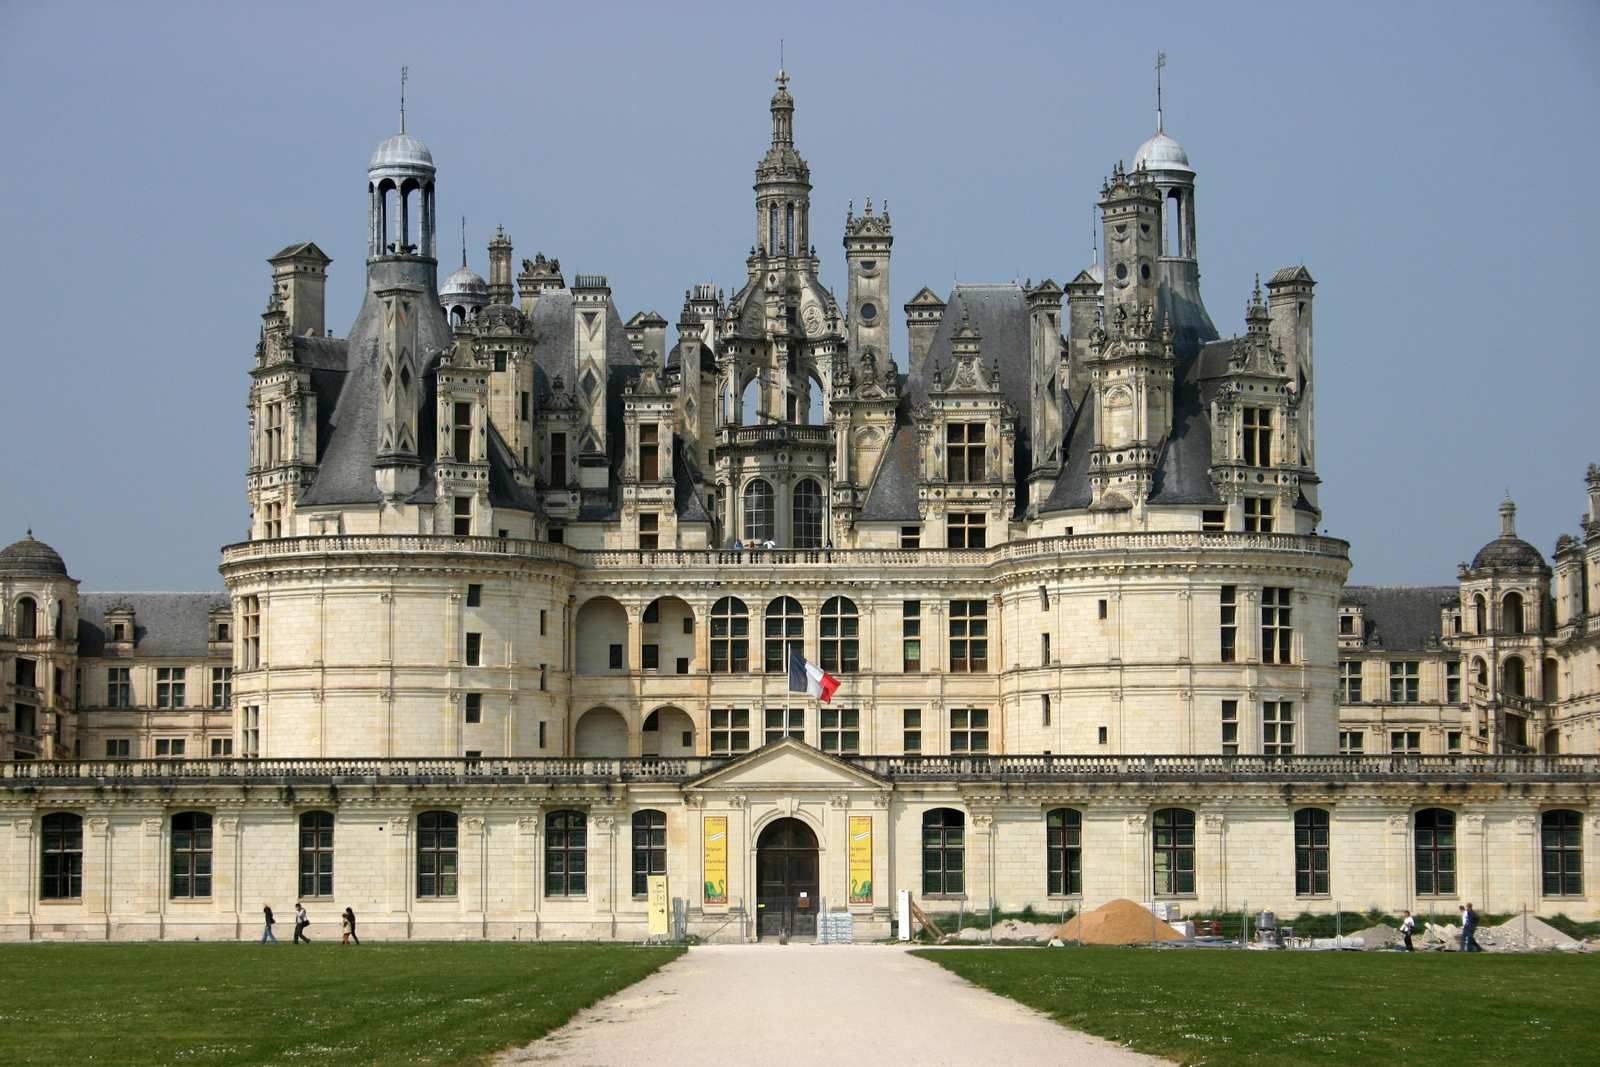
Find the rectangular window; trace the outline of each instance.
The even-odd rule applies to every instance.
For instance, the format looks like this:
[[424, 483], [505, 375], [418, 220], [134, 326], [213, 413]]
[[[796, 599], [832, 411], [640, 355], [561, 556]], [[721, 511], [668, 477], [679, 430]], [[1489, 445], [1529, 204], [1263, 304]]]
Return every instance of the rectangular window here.
[[730, 756], [748, 751], [750, 747], [749, 709], [737, 708], [710, 708], [709, 754], [713, 756]]
[[1268, 467], [1272, 466], [1272, 413], [1270, 409], [1245, 407], [1243, 411], [1243, 460], [1246, 465]]
[[1362, 700], [1362, 663], [1358, 661], [1340, 661], [1340, 704], [1359, 704]]
[[539, 609], [539, 632], [540, 636], [547, 636], [547, 609]]
[[922, 743], [921, 713], [919, 709], [903, 709], [903, 752], [908, 755], [916, 755], [922, 752]]
[[659, 456], [658, 425], [654, 423], [642, 423], [639, 427], [639, 437], [637, 463], [640, 481], [651, 482], [657, 481], [659, 476]]
[[1040, 606], [1041, 610], [1049, 610], [1050, 605], [1048, 589], [1045, 585], [1039, 587]]
[[256, 669], [261, 665], [261, 610], [259, 597], [250, 596], [243, 598], [241, 611], [242, 629], [241, 665], [245, 670]]
[[1081, 843], [1082, 813], [1075, 809], [1055, 809], [1047, 813], [1047, 893], [1053, 896], [1078, 895], [1082, 893], [1082, 852]]
[[1339, 617], [1339, 634], [1343, 636], [1351, 636], [1355, 634], [1355, 616], [1350, 614], [1341, 614]]
[[912, 673], [920, 672], [922, 668], [921, 616], [920, 600], [904, 600], [902, 604], [902, 630], [903, 652], [902, 656], [903, 672]]
[[1264, 587], [1262, 591], [1261, 624], [1261, 638], [1262, 662], [1284, 664], [1292, 663], [1292, 611], [1291, 606], [1292, 590], [1284, 587]]
[[659, 543], [659, 517], [657, 513], [649, 512], [639, 514], [639, 542], [638, 546], [640, 550], [654, 551], [658, 549]]
[[1391, 703], [1417, 703], [1420, 699], [1420, 661], [1391, 661], [1389, 665], [1389, 698]]
[[482, 666], [482, 634], [475, 632], [467, 632], [465, 636], [466, 651], [465, 660], [467, 666]]
[[14, 676], [15, 685], [20, 688], [37, 688], [37, 665], [34, 660], [20, 658], [15, 661]]
[[522, 390], [519, 394], [519, 420], [525, 422], [529, 420], [530, 416], [530, 393]]
[[947, 516], [947, 548], [986, 548], [986, 514], [981, 512], [949, 512]]
[[1049, 694], [1041, 694], [1041, 723], [1043, 727], [1051, 727], [1052, 709], [1051, 698]]
[[105, 740], [105, 759], [126, 759], [130, 757], [131, 747], [131, 741], [127, 738], [110, 738]]
[[984, 709], [956, 708], [950, 711], [950, 754], [957, 755], [972, 753], [987, 753], [989, 749], [988, 711]]
[[546, 722], [542, 720], [538, 724], [538, 730], [537, 745], [539, 749], [543, 750], [546, 746]]
[[256, 758], [261, 755], [260, 742], [260, 709], [256, 706], [249, 706], [242, 709], [242, 720], [241, 731], [242, 753], [245, 757]]
[[186, 668], [157, 668], [157, 696], [156, 707], [161, 708], [180, 708], [185, 706]]
[[985, 481], [985, 433], [986, 427], [984, 423], [951, 423], [947, 424], [946, 443], [947, 481], [965, 484]]
[[568, 466], [567, 445], [567, 436], [565, 432], [552, 432], [550, 436], [550, 482], [553, 487], [567, 487]]
[[467, 586], [466, 601], [466, 606], [471, 607], [477, 607], [481, 606], [482, 592], [482, 585], [474, 583]]
[[641, 669], [649, 671], [659, 670], [660, 660], [660, 645], [653, 643], [646, 643], [641, 645]]
[[472, 498], [468, 496], [458, 496], [454, 498], [453, 510], [453, 531], [455, 536], [470, 536], [472, 532]]
[[822, 751], [839, 755], [858, 754], [860, 750], [859, 739], [859, 711], [854, 709], [839, 709], [823, 708], [820, 712], [820, 746]]
[[608, 668], [614, 670], [620, 670], [624, 668], [623, 649], [623, 644], [610, 644], [608, 651]]
[[186, 738], [156, 738], [155, 743], [155, 755], [159, 758], [165, 757], [180, 758], [186, 754]]
[[899, 543], [901, 549], [920, 549], [920, 526], [901, 526]]
[[277, 466], [286, 455], [284, 447], [284, 421], [283, 412], [284, 406], [282, 402], [275, 402], [265, 405], [265, 466]]
[[1330, 819], [1328, 811], [1318, 808], [1306, 808], [1295, 811], [1296, 896], [1324, 896], [1330, 894]]
[[265, 504], [264, 523], [264, 536], [269, 539], [275, 539], [282, 536], [283, 528], [282, 515], [284, 506], [279, 502], [269, 502]]
[[987, 606], [984, 600], [957, 600], [950, 602], [949, 671], [956, 673], [983, 673], [987, 671]]
[[472, 405], [468, 403], [455, 403], [453, 410], [454, 417], [453, 426], [453, 438], [454, 458], [461, 463], [469, 462], [471, 458], [472, 426]]
[[126, 667], [110, 667], [108, 671], [107, 698], [107, 706], [113, 708], [126, 708], [132, 706], [131, 669]]
[[1462, 731], [1458, 730], [1451, 730], [1446, 732], [1446, 749], [1448, 754], [1460, 754], [1462, 750]]
[[802, 707], [778, 708], [767, 708], [765, 715], [765, 730], [764, 743], [769, 744], [788, 736], [798, 740], [804, 741], [804, 725], [805, 709]]
[[1202, 532], [1216, 533], [1226, 531], [1226, 511], [1222, 509], [1204, 509], [1202, 513]]
[[504, 373], [507, 368], [507, 353], [503, 350], [497, 350], [494, 354], [494, 370], [498, 373]]
[[1238, 700], [1222, 700], [1221, 705], [1221, 739], [1222, 755], [1237, 755], [1239, 750], [1238, 725]]
[[1262, 705], [1262, 719], [1263, 755], [1293, 755], [1295, 750], [1295, 734], [1293, 701], [1265, 701]]
[[1390, 732], [1390, 754], [1421, 754], [1421, 731], [1413, 730], [1399, 730]]
[[1263, 533], [1271, 533], [1274, 529], [1274, 499], [1265, 497], [1245, 497], [1244, 502], [1244, 519], [1246, 532]]
[[465, 694], [465, 706], [464, 721], [468, 724], [477, 724], [482, 722], [482, 693], [473, 692]]
[[1108, 728], [1102, 725], [1097, 728], [1097, 742], [1100, 746], [1108, 744]]
[[1048, 633], [1041, 633], [1041, 666], [1048, 666], [1052, 662], [1051, 649], [1051, 635]]
[[541, 663], [539, 666], [539, 691], [547, 691], [547, 664]]
[[1364, 750], [1364, 734], [1359, 730], [1339, 731], [1339, 751], [1341, 755], [1362, 755]]
[[1461, 674], [1459, 661], [1448, 661], [1445, 665], [1445, 703], [1461, 704]]
[[1220, 590], [1220, 662], [1235, 662], [1237, 653], [1237, 587], [1233, 585], [1223, 585]]
[[233, 739], [226, 737], [218, 737], [210, 739], [210, 754], [212, 758], [224, 758], [232, 756], [233, 746]]
[[213, 667], [210, 672], [211, 676], [211, 707], [218, 708], [224, 708], [231, 705], [231, 683], [232, 667]]

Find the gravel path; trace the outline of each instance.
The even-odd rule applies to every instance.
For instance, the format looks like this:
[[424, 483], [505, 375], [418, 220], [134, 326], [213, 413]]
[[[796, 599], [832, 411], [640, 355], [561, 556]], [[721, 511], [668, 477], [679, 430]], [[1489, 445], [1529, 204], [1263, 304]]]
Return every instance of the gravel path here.
[[643, 981], [599, 1003], [544, 1039], [500, 1057], [498, 1064], [562, 1063], [565, 1067], [604, 1067], [726, 1064], [911, 1063], [919, 1065], [1042, 1064], [1125, 1065], [1166, 1063], [1059, 1025], [1031, 1009], [971, 985], [942, 968], [892, 946], [718, 945], [697, 947]]

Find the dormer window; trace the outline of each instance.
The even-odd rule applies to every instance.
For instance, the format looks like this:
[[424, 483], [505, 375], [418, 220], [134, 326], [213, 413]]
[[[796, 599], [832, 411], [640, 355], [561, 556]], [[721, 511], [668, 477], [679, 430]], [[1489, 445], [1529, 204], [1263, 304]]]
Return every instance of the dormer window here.
[[947, 425], [946, 458], [948, 481], [961, 483], [982, 482], [985, 478], [985, 423], [951, 423]]
[[119, 642], [126, 641], [126, 625], [122, 623], [113, 624], [113, 640]]
[[1339, 621], [1339, 633], [1343, 636], [1353, 636], [1355, 633], [1355, 617], [1351, 614], [1341, 614]]
[[1272, 414], [1270, 409], [1246, 407], [1243, 411], [1243, 460], [1246, 465], [1267, 467], [1272, 465], [1271, 448], [1272, 426]]

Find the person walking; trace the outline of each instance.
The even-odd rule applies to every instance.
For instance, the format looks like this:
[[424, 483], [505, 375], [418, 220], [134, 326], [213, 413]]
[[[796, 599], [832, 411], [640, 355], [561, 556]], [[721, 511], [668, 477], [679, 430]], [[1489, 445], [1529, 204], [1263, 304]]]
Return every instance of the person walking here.
[[1476, 940], [1476, 931], [1478, 924], [1478, 914], [1474, 909], [1472, 903], [1468, 901], [1462, 909], [1462, 951], [1467, 952], [1479, 952], [1483, 951], [1481, 947]]
[[1414, 948], [1412, 940], [1416, 925], [1415, 919], [1408, 910], [1403, 912], [1403, 918], [1399, 928], [1404, 941], [1404, 949], [1408, 952], [1413, 952]]
[[309, 918], [301, 902], [297, 902], [295, 912], [295, 920], [294, 943], [302, 942], [311, 943], [311, 939], [305, 934], [305, 930], [309, 925]]
[[273, 913], [269, 905], [264, 905], [263, 909], [264, 923], [264, 928], [260, 943], [264, 944], [270, 942], [277, 943], [273, 928], [275, 921]]
[[353, 943], [359, 946], [360, 942], [356, 929], [356, 918], [352, 907], [347, 907], [342, 916], [343, 943]]

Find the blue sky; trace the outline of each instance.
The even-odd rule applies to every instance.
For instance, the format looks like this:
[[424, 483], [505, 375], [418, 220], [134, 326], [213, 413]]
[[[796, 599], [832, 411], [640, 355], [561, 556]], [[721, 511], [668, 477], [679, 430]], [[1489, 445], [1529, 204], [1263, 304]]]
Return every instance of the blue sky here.
[[[332, 256], [328, 324], [342, 334], [358, 310], [363, 270], [366, 156], [395, 127], [398, 66], [410, 65], [409, 125], [434, 151], [442, 218], [468, 217], [469, 259], [482, 272], [492, 226], [503, 222], [522, 256], [558, 255], [567, 271], [607, 272], [623, 314], [654, 307], [674, 322], [685, 288], [701, 280], [736, 288], [751, 239], [751, 174], [769, 138], [767, 109], [782, 37], [797, 103], [796, 138], [813, 171], [813, 232], [828, 283], [843, 291], [842, 226], [847, 200], [890, 199], [895, 226], [893, 285], [896, 306], [925, 285], [946, 293], [953, 280], [1066, 279], [1088, 262], [1091, 212], [1103, 176], [1154, 130], [1153, 54], [1168, 52], [1166, 120], [1198, 171], [1198, 244], [1207, 306], [1223, 334], [1239, 332], [1253, 274], [1304, 261], [1317, 279], [1318, 436], [1326, 530], [1353, 542], [1354, 582], [1441, 583], [1497, 529], [1495, 508], [1508, 487], [1519, 504], [1519, 531], [1544, 550], [1578, 523], [1600, 392], [1590, 270], [1600, 231], [1592, 180], [1600, 170], [1600, 4], [1016, 5], [239, 4], [86, 5], [0, 2], [0, 126], [8, 145], [0, 180], [0, 305], [9, 335], [0, 385], [0, 423], [9, 446], [0, 471], [0, 544], [30, 527], [60, 550], [86, 589], [217, 588], [218, 546], [244, 537], [247, 375], [269, 282], [264, 257], [291, 241], [313, 239]], [[460, 257], [453, 226], [443, 228], [443, 270]]]

